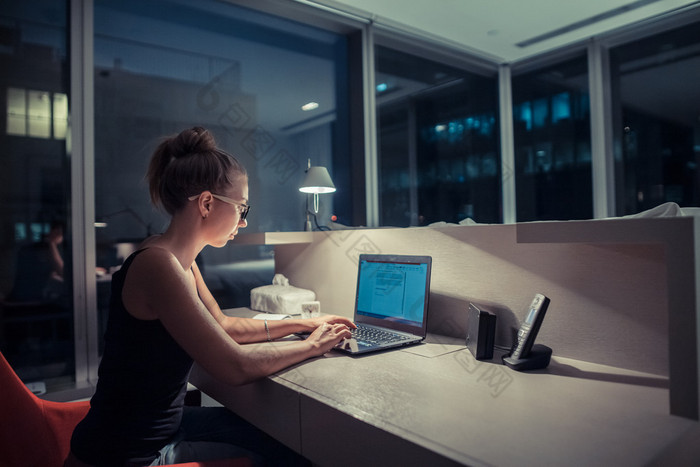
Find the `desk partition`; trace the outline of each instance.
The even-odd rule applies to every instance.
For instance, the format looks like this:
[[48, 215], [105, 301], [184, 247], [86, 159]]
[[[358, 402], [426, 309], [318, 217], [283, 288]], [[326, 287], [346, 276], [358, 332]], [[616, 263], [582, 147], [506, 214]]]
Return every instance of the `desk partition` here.
[[286, 275], [292, 285], [315, 290], [324, 312], [351, 317], [354, 304], [357, 257], [362, 253], [419, 254], [433, 256], [433, 271], [431, 287], [429, 332], [463, 339], [466, 334], [466, 314], [469, 301], [497, 315], [496, 345], [509, 347], [536, 291], [546, 295], [552, 300], [537, 340], [553, 348], [554, 355], [664, 376], [670, 379], [669, 413], [698, 419], [698, 302], [697, 219], [692, 217], [674, 218], [630, 219], [531, 223], [508, 225], [482, 225], [395, 229], [363, 229], [314, 233], [310, 243], [278, 244], [275, 248], [276, 272]]

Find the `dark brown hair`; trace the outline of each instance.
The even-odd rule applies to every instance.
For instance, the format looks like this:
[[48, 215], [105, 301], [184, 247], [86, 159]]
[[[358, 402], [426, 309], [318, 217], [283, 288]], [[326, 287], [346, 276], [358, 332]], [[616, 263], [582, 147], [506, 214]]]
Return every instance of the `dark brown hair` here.
[[171, 215], [180, 210], [188, 201], [188, 197], [195, 195], [207, 190], [220, 194], [233, 184], [239, 176], [246, 176], [246, 170], [233, 156], [217, 147], [213, 135], [207, 130], [201, 127], [195, 127], [183, 131], [162, 141], [153, 153], [146, 176], [149, 186], [151, 200], [155, 206], [161, 205]]

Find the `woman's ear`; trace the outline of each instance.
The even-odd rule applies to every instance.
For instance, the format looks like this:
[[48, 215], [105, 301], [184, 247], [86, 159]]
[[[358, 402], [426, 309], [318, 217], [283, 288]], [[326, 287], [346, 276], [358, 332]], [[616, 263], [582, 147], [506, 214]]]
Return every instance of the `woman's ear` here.
[[206, 219], [209, 214], [211, 210], [211, 205], [213, 201], [213, 197], [210, 191], [207, 190], [201, 193], [198, 199], [198, 206], [202, 219]]

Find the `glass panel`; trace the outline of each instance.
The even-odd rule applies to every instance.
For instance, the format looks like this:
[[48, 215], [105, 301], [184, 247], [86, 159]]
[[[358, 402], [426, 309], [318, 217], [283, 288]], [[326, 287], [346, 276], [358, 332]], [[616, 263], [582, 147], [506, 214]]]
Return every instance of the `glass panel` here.
[[520, 74], [514, 69], [512, 81], [516, 187], [516, 213], [518, 222], [540, 220], [588, 219], [593, 217], [591, 157], [587, 57], [584, 55], [564, 62]]
[[[303, 230], [307, 195], [298, 192], [309, 158], [314, 166], [326, 166], [339, 192], [351, 190], [349, 160], [342, 148], [348, 148], [347, 90], [341, 86], [347, 82], [346, 37], [221, 2], [141, 1], [95, 1], [95, 145], [96, 216], [102, 227], [96, 230], [98, 265], [104, 273], [97, 283], [102, 323], [109, 294], [109, 273], [119, 267], [126, 253], [148, 234], [163, 232], [168, 219], [151, 207], [144, 176], [150, 155], [161, 137], [200, 124], [213, 132], [220, 146], [238, 157], [249, 172], [251, 210], [245, 232]], [[273, 264], [270, 248], [238, 246], [234, 242], [224, 249], [204, 249], [200, 259], [205, 278], [222, 307], [249, 305], [249, 288], [272, 282]], [[319, 225], [326, 224], [334, 210], [334, 195], [320, 195]], [[311, 101], [319, 105], [306, 111], [301, 108]], [[342, 205], [350, 213], [353, 207]]]
[[376, 50], [376, 92], [379, 142], [378, 150], [380, 226], [417, 226], [442, 221], [456, 223], [467, 218], [483, 223], [501, 222], [501, 208], [500, 159], [498, 149], [498, 96], [496, 76], [483, 76], [384, 47], [378, 46]]
[[[0, 251], [0, 348], [19, 376], [39, 392], [59, 390], [73, 384], [75, 372], [70, 240], [70, 164], [64, 140], [51, 139], [51, 96], [60, 93], [65, 97], [69, 87], [65, 72], [67, 66], [67, 2], [48, 0], [11, 0], [0, 3], [0, 22], [4, 41], [0, 61], [3, 99], [8, 113], [7, 131], [0, 135], [3, 168], [0, 172]], [[64, 104], [64, 119], [67, 112]]]
[[51, 138], [51, 109], [50, 111], [51, 102], [48, 91], [36, 91], [30, 90], [28, 93], [28, 134], [30, 137], [43, 138]]
[[56, 93], [53, 97], [53, 134], [55, 139], [65, 139], [67, 134], [68, 122], [68, 99], [66, 94], [60, 93]]
[[611, 49], [610, 53], [615, 125], [615, 160], [617, 215], [638, 213], [666, 202], [674, 202], [682, 206], [700, 206], [700, 182], [698, 168], [700, 153], [700, 89], [697, 84], [700, 73], [700, 23], [695, 23]]
[[25, 89], [9, 88], [7, 90], [7, 134], [12, 135], [25, 136], [27, 133], [26, 123], [27, 125], [27, 110], [26, 93]]

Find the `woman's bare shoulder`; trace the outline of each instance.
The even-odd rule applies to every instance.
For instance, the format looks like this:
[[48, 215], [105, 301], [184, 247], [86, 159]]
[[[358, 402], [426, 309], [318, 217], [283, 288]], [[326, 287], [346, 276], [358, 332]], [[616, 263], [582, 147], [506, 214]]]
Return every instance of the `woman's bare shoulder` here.
[[129, 268], [126, 285], [145, 290], [163, 287], [178, 287], [184, 282], [189, 282], [189, 276], [188, 271], [183, 268], [174, 253], [165, 248], [153, 246], [141, 251], [133, 260]]
[[134, 316], [144, 319], [160, 317], [161, 308], [171, 309], [180, 305], [189, 304], [196, 299], [196, 290], [193, 285], [194, 280], [183, 270], [174, 254], [165, 248], [155, 247], [150, 247], [137, 254], [129, 268], [122, 293], [122, 297], [127, 308]]
[[132, 263], [133, 264], [132, 269], [139, 269], [152, 267], [175, 266], [178, 264], [176, 256], [172, 252], [165, 248], [153, 245], [142, 249], [134, 259]]

